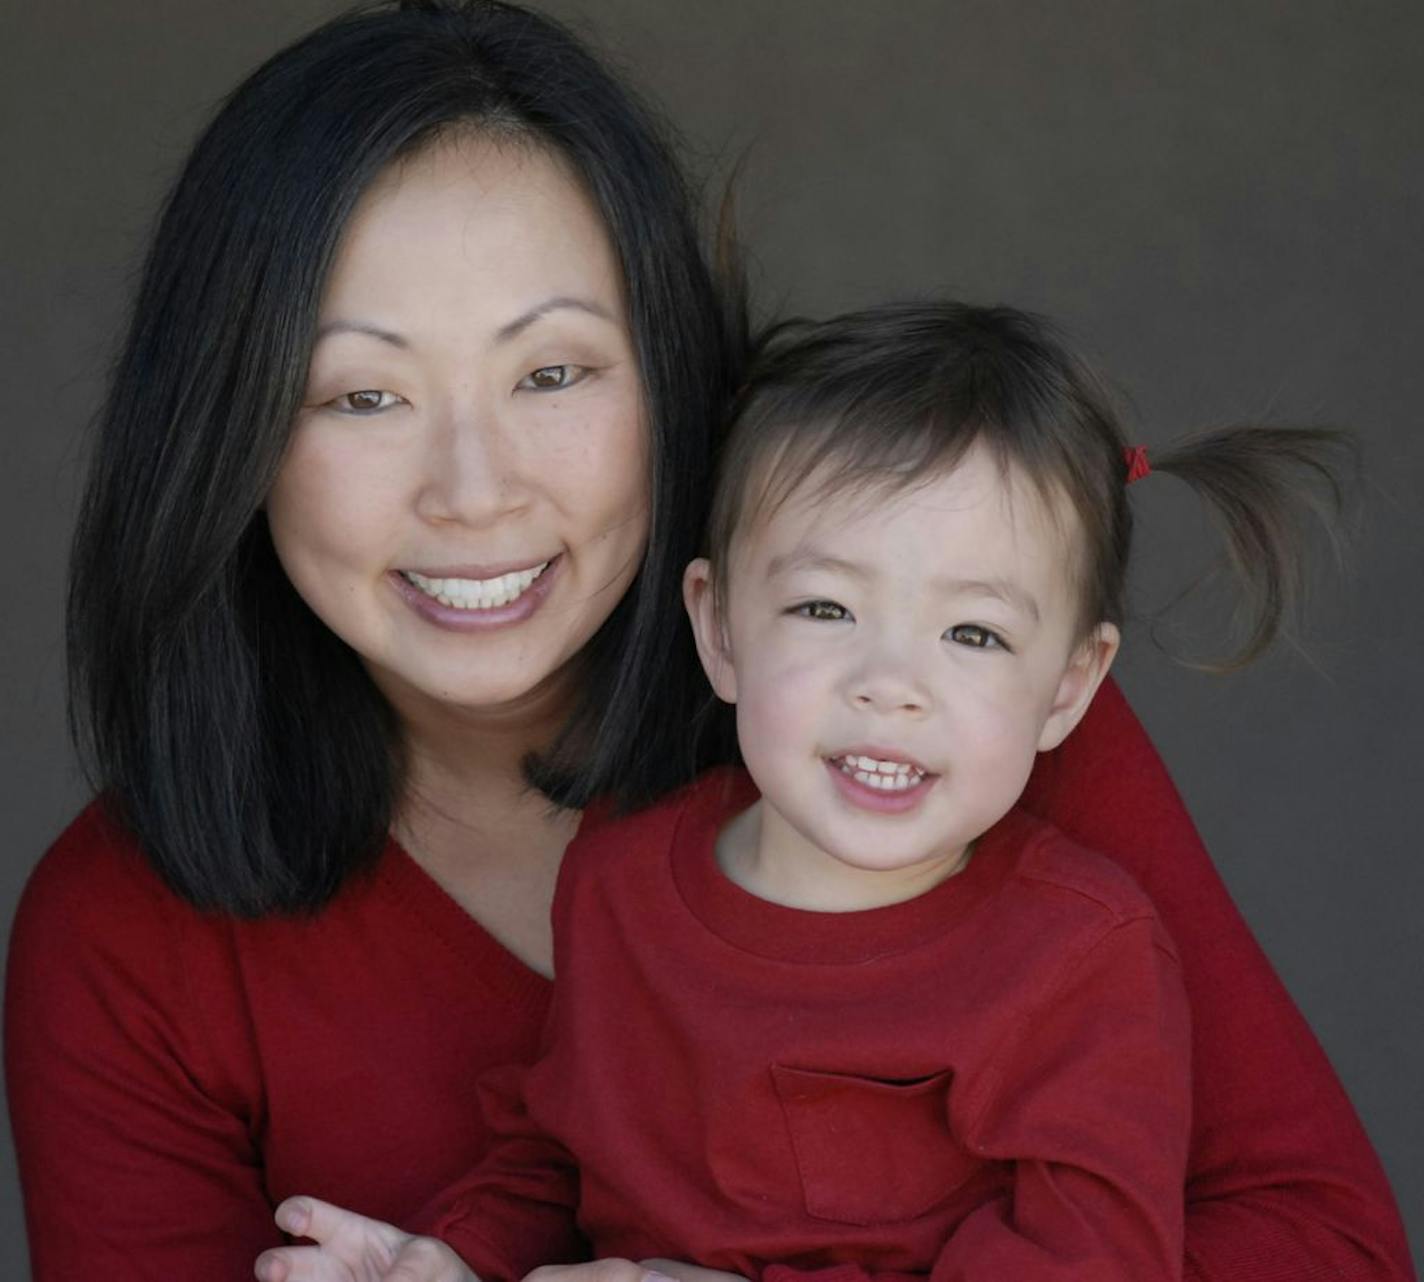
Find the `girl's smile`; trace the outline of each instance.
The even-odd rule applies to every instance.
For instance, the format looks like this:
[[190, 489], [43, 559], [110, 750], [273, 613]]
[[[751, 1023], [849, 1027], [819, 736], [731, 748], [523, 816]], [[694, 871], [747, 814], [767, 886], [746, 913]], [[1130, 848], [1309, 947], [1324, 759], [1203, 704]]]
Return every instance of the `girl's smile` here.
[[1024, 477], [1002, 470], [986, 448], [973, 445], [949, 473], [888, 494], [826, 493], [814, 476], [772, 511], [761, 513], [733, 538], [725, 600], [714, 609], [705, 560], [688, 568], [687, 597], [705, 666], [719, 695], [736, 705], [742, 755], [762, 795], [754, 820], [730, 827], [719, 857], [749, 891], [774, 885], [777, 902], [837, 911], [877, 906], [918, 895], [962, 866], [970, 845], [1014, 806], [1039, 751], [1056, 745], [1076, 722], [1116, 646], [1110, 626], [1082, 639], [1073, 564], [1079, 529], [1072, 511], [1054, 511]]
[[826, 763], [841, 794], [851, 805], [886, 814], [904, 813], [918, 807], [939, 777], [917, 763], [880, 750], [862, 750], [826, 757]]

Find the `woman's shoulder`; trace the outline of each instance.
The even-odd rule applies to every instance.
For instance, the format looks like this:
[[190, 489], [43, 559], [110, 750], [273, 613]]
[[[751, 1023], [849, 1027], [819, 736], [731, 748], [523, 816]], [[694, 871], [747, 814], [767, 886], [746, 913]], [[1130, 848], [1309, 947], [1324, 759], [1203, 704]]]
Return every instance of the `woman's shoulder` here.
[[159, 922], [181, 912], [193, 912], [163, 882], [144, 855], [137, 839], [118, 821], [101, 799], [95, 799], [82, 809], [36, 864], [28, 879], [16, 913], [12, 950], [31, 930], [62, 926], [65, 945], [70, 948], [97, 934], [113, 941], [136, 932], [152, 947], [152, 932]]
[[86, 1038], [98, 1045], [111, 1035], [136, 1042], [166, 1038], [171, 1045], [198, 1040], [193, 994], [201, 988], [217, 1007], [227, 1008], [236, 994], [229, 949], [219, 920], [192, 907], [165, 884], [145, 856], [137, 839], [97, 800], [86, 806], [57, 838], [32, 871], [17, 908], [9, 943], [6, 989], [7, 1025], [26, 1043], [76, 1044]]
[[6, 988], [7, 1063], [11, 1080], [32, 1085], [67, 1073], [66, 1086], [98, 1091], [94, 1070], [99, 1066], [116, 1081], [153, 1084], [180, 1070], [214, 1097], [233, 1095], [230, 1066], [238, 1059], [229, 1045], [214, 1051], [212, 1025], [243, 1026], [233, 1013], [242, 996], [220, 922], [188, 904], [164, 884], [144, 855], [138, 841], [98, 800], [81, 811], [41, 858], [31, 874], [19, 904], [10, 938]]
[[1055, 903], [1054, 915], [1062, 919], [1066, 907], [1072, 909], [1067, 915], [1091, 934], [1137, 921], [1156, 922], [1154, 933], [1162, 933], [1155, 904], [1135, 876], [1116, 860], [1073, 839], [1052, 824], [1024, 810], [1016, 808], [999, 826], [1009, 830], [1008, 839], [1017, 847], [1012, 880], [1020, 895]]

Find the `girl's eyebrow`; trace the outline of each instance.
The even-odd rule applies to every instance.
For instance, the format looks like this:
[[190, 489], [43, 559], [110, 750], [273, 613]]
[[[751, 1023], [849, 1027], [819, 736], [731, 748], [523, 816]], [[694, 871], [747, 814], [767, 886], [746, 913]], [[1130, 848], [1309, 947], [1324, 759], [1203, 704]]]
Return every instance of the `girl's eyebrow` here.
[[843, 574], [863, 580], [870, 576], [869, 570], [860, 564], [804, 547], [799, 547], [789, 552], [773, 557], [768, 564], [766, 574], [769, 579], [794, 569], [823, 570]]
[[[1041, 612], [1034, 596], [1018, 584], [1003, 577], [973, 578], [939, 575], [928, 580], [929, 587], [945, 596], [979, 596], [997, 599], [1027, 615], [1036, 623], [1041, 620]], [[800, 547], [770, 559], [765, 576], [772, 578], [792, 570], [823, 570], [865, 581], [872, 577], [872, 571], [862, 564], [805, 547]]]
[[1011, 580], [1000, 577], [985, 579], [967, 579], [945, 576], [940, 576], [931, 580], [931, 585], [945, 594], [953, 596], [985, 596], [1000, 600], [1027, 615], [1036, 623], [1041, 617], [1037, 602], [1032, 594]]

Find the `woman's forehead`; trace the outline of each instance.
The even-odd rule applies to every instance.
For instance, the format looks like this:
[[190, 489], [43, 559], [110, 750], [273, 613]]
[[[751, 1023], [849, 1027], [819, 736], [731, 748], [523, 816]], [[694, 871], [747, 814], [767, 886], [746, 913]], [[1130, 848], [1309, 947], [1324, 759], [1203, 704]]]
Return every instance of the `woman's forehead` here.
[[363, 194], [345, 230], [323, 296], [323, 314], [352, 304], [391, 303], [422, 307], [453, 291], [466, 291], [474, 307], [503, 295], [590, 295], [621, 310], [623, 286], [617, 258], [600, 214], [569, 166], [548, 150], [521, 141], [464, 133], [437, 141], [393, 163]]

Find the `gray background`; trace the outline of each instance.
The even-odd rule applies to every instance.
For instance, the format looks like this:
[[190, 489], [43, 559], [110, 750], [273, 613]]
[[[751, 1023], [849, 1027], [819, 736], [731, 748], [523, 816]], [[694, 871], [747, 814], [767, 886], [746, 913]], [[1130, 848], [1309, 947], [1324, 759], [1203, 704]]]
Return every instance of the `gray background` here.
[[[1131, 394], [1142, 439], [1152, 444], [1199, 425], [1251, 417], [1353, 424], [1368, 447], [1358, 541], [1347, 574], [1321, 584], [1300, 649], [1285, 648], [1245, 674], [1219, 679], [1173, 666], [1139, 627], [1130, 632], [1119, 676], [1160, 747], [1239, 903], [1332, 1057], [1390, 1173], [1418, 1257], [1424, 1244], [1424, 942], [1418, 920], [1424, 892], [1410, 803], [1423, 786], [1424, 647], [1421, 643], [1424, 340], [1423, 9], [1415, 3], [1219, 0], [1189, 6], [1150, 0], [720, 0], [551, 0], [547, 7], [596, 37], [683, 129], [694, 168], [714, 183], [747, 147], [741, 219], [764, 300], [814, 314], [903, 293], [940, 290], [1045, 309], [1066, 323]], [[0, 636], [0, 807], [12, 837], [0, 875], [0, 912], [7, 923], [29, 867], [85, 797], [64, 739], [60, 640], [63, 563], [82, 461], [82, 439], [157, 201], [200, 122], [241, 73], [338, 6], [318, 0], [54, 0], [5, 12], [1, 56], [0, 470], [5, 620]], [[1196, 562], [1183, 553], [1198, 525], [1169, 480], [1135, 491], [1143, 528], [1136, 601], [1161, 604]], [[25, 1274], [18, 1195], [7, 1145], [0, 1194], [0, 1276]], [[1193, 635], [1205, 645], [1220, 633], [1198, 612]]]

